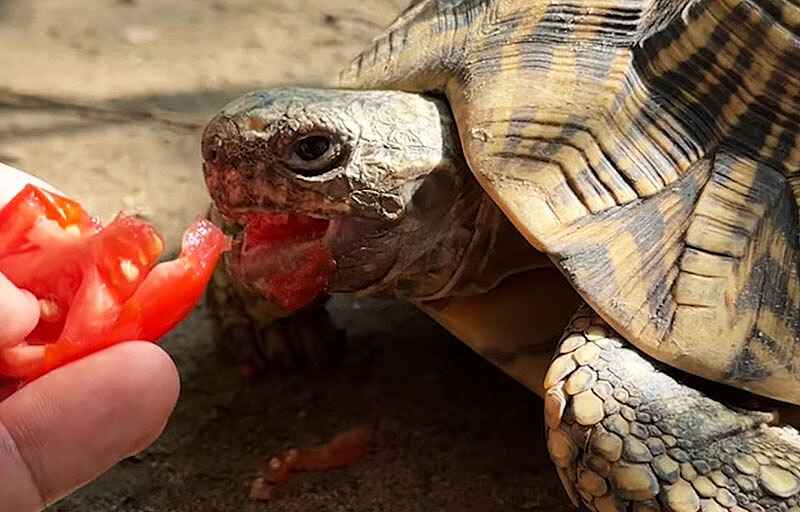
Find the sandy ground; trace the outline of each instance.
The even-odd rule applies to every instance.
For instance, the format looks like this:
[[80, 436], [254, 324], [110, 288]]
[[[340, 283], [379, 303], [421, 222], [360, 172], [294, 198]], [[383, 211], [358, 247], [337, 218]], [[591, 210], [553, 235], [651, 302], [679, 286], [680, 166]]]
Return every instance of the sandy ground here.
[[[566, 499], [545, 452], [540, 400], [483, 361], [412, 307], [390, 302], [337, 300], [330, 306], [338, 323], [347, 329], [351, 350], [342, 367], [324, 372], [269, 376], [252, 383], [214, 353], [207, 310], [202, 306], [163, 343], [181, 369], [184, 393], [162, 439], [144, 454], [124, 462], [101, 479], [51, 508], [57, 511], [468, 511], [567, 510]], [[0, 0], [0, 161], [32, 171], [84, 202], [91, 210], [107, 218], [121, 208], [147, 216], [162, 229], [174, 249], [183, 228], [204, 209], [207, 201], [199, 170], [199, 127], [208, 116], [242, 91], [284, 84], [324, 85], [406, 2], [399, 0]], [[368, 417], [380, 403], [379, 418], [366, 460], [353, 467], [328, 473], [301, 475], [268, 504], [249, 502], [247, 488], [266, 457], [292, 445], [314, 445]], [[146, 119], [154, 111], [168, 121]], [[108, 114], [107, 109], [124, 110], [126, 115]]]

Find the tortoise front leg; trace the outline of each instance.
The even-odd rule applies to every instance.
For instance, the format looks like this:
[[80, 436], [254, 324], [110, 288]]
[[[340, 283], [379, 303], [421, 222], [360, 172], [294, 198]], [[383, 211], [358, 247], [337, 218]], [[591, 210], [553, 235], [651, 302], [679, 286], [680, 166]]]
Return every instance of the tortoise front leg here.
[[[323, 297], [306, 307], [290, 313], [271, 303], [259, 295], [244, 289], [233, 282], [227, 273], [224, 255], [223, 260], [216, 269], [206, 292], [206, 299], [213, 321], [213, 332], [216, 345], [223, 354], [249, 371], [258, 372], [267, 368], [274, 369], [321, 368], [329, 365], [343, 354], [344, 332], [336, 327], [326, 307], [327, 297]], [[236, 228], [225, 222], [225, 220], [212, 205], [206, 216], [230, 235]]]
[[207, 290], [206, 298], [213, 321], [214, 340], [219, 350], [229, 359], [252, 372], [259, 372], [266, 369], [287, 370], [311, 368], [317, 369], [329, 366], [344, 353], [344, 333], [336, 327], [326, 307], [327, 298], [322, 298], [296, 312], [288, 314], [257, 295], [235, 286], [228, 277], [222, 264], [216, 270]]
[[683, 374], [650, 359], [628, 344], [587, 307], [582, 307], [572, 320], [563, 337], [545, 379], [545, 409], [549, 451], [564, 485], [573, 501], [598, 511], [662, 511], [685, 512], [794, 510], [800, 502], [800, 436], [795, 429], [777, 424], [777, 414], [745, 410], [724, 404], [726, 394], [741, 393]]

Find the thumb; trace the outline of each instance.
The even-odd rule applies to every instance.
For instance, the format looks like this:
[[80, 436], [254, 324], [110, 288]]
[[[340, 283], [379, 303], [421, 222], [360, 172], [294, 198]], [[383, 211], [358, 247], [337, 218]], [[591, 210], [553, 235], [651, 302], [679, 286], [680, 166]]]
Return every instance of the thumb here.
[[37, 300], [31, 293], [19, 289], [0, 272], [0, 316], [4, 319], [0, 324], [0, 348], [21, 342], [34, 328], [39, 320], [40, 308]]
[[120, 460], [145, 448], [160, 435], [177, 399], [179, 385], [175, 367], [164, 351], [150, 343], [123, 343], [97, 353], [58, 369], [27, 385], [0, 404], [0, 502], [5, 510], [20, 512], [34, 512], [94, 479]]

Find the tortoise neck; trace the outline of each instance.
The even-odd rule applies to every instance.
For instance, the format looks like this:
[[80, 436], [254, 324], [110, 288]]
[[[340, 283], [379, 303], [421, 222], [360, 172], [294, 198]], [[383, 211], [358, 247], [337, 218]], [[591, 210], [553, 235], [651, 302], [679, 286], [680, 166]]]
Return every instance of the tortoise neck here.
[[456, 270], [442, 288], [428, 296], [416, 299], [423, 301], [434, 300], [450, 296], [465, 296], [482, 294], [497, 287], [502, 281], [510, 276], [532, 269], [543, 268], [554, 268], [548, 257], [534, 248], [530, 244], [517, 230], [488, 195], [482, 193], [474, 214], [465, 228], [470, 229], [472, 233], [471, 239], [462, 252], [461, 260]]

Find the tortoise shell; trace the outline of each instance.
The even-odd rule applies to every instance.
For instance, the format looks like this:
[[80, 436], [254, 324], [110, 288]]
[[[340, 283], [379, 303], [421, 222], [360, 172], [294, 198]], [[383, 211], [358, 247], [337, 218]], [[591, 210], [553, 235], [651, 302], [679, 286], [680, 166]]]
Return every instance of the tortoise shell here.
[[800, 7], [793, 2], [776, 0], [420, 0], [412, 4], [341, 76], [342, 87], [395, 89], [445, 94], [453, 110], [467, 162], [483, 187], [531, 244], [549, 255], [584, 300], [631, 343], [654, 358], [687, 372], [800, 405], [800, 374], [797, 187], [800, 164]]

